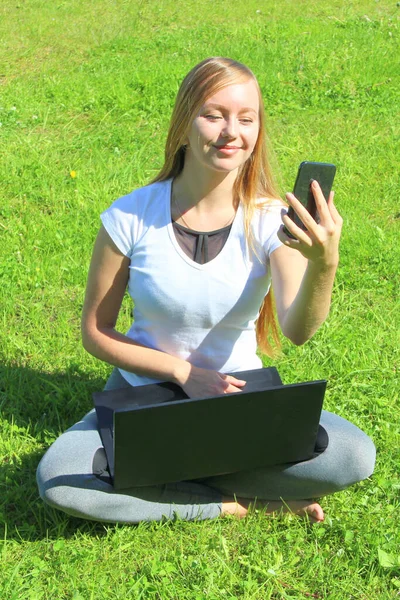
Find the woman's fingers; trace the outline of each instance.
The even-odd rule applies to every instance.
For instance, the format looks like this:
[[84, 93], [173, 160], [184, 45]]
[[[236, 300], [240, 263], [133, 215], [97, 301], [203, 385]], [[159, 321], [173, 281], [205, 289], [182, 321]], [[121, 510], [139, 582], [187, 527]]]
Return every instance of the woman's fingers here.
[[[308, 231], [312, 230], [313, 224], [316, 225], [316, 223], [308, 211], [298, 199], [291, 193], [287, 193], [286, 198]], [[293, 233], [289, 228], [288, 229]]]
[[304, 225], [305, 230], [300, 227], [284, 213], [282, 217], [282, 222], [293, 237], [286, 235], [282, 227], [278, 232], [278, 237], [285, 246], [297, 250], [307, 259], [318, 263], [331, 264], [337, 263], [338, 257], [338, 249], [343, 221], [334, 204], [333, 199], [334, 195], [331, 191], [327, 202], [318, 183], [313, 181], [312, 189], [320, 219], [318, 224], [308, 211], [291, 193], [286, 194], [286, 198]]
[[337, 209], [334, 203], [334, 191], [331, 191], [328, 201], [328, 205], [330, 212], [330, 213], [335, 224], [341, 228], [343, 224], [343, 219]]
[[307, 232], [306, 232], [295, 224], [286, 214], [282, 218], [283, 223], [288, 230], [294, 237], [294, 239], [286, 235], [282, 226], [278, 231], [278, 237], [286, 246], [296, 247], [300, 242], [309, 246], [313, 243], [311, 239]]
[[223, 393], [231, 393], [240, 392], [242, 387], [246, 384], [246, 381], [242, 380], [240, 380], [232, 376], [226, 375], [221, 373], [219, 374], [225, 385], [225, 389], [224, 389]]
[[320, 223], [323, 224], [329, 223], [332, 219], [330, 211], [328, 205], [327, 200], [324, 196], [321, 188], [318, 182], [314, 180], [311, 185], [311, 189], [313, 194], [317, 209], [320, 219]]
[[192, 366], [190, 372], [189, 378], [181, 386], [190, 398], [209, 397], [231, 393], [240, 392], [246, 382], [243, 380], [238, 379], [233, 376], [220, 373], [216, 371], [201, 368]]
[[236, 393], [242, 392], [242, 390], [238, 387], [236, 387], [230, 384], [228, 388], [225, 389], [223, 393], [225, 394]]
[[233, 376], [224, 374], [220, 374], [224, 380], [230, 383], [240, 387], [244, 386], [247, 383], [245, 382], [247, 381], [238, 379]]
[[[325, 198], [318, 182], [314, 179], [311, 186], [320, 220], [318, 224], [307, 210], [297, 199], [292, 193], [287, 193], [286, 197], [289, 203], [293, 208], [304, 225], [309, 235], [313, 238], [318, 235], [319, 227], [325, 228], [331, 234], [334, 230], [336, 225], [341, 226], [343, 222], [341, 217], [336, 208], [333, 201], [335, 192], [331, 191], [327, 201]], [[297, 227], [292, 221], [288, 221], [283, 217], [282, 219], [288, 230], [300, 240], [307, 244], [307, 238], [300, 234], [301, 228], [294, 229]]]

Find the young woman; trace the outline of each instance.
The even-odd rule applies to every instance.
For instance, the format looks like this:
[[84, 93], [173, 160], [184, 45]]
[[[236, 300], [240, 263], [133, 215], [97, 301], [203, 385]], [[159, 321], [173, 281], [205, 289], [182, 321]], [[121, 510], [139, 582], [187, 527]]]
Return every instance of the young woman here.
[[[186, 76], [178, 93], [166, 145], [164, 166], [151, 184], [117, 200], [102, 216], [102, 223], [93, 252], [82, 319], [83, 345], [93, 356], [116, 366], [105, 388], [110, 389], [165, 380], [179, 384], [190, 397], [240, 392], [245, 382], [224, 374], [261, 367], [256, 351], [257, 345], [267, 353], [271, 351], [267, 334], [276, 332], [269, 291], [271, 282], [275, 295], [278, 320], [283, 334], [296, 344], [303, 344], [314, 334], [329, 313], [332, 288], [338, 261], [338, 248], [342, 223], [331, 194], [327, 203], [317, 183], [312, 188], [321, 219], [318, 225], [291, 193], [286, 197], [308, 229], [305, 233], [289, 219], [273, 184], [265, 142], [264, 110], [258, 83], [250, 69], [231, 59], [211, 58], [200, 63]], [[106, 464], [93, 410], [57, 440], [42, 459], [37, 472], [40, 495], [49, 504], [77, 517], [106, 521], [136, 522], [178, 515], [183, 519], [210, 518], [226, 514], [245, 515], [253, 499], [267, 512], [284, 509], [308, 516], [312, 522], [324, 520], [323, 510], [313, 499], [340, 490], [372, 474], [376, 452], [370, 439], [354, 425], [324, 410], [321, 423], [330, 436], [327, 449], [307, 462], [263, 468], [196, 481], [115, 491], [106, 475]], [[114, 329], [126, 286], [134, 302], [134, 322], [126, 336]], [[282, 221], [294, 236], [293, 240], [282, 232]]]

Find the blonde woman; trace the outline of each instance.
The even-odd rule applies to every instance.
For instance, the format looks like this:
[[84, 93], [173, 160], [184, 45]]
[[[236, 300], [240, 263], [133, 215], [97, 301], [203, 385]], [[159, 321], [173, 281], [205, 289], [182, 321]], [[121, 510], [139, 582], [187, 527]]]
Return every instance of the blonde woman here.
[[[342, 220], [330, 195], [327, 203], [317, 183], [313, 190], [321, 221], [317, 224], [291, 193], [286, 198], [308, 229], [302, 231], [289, 218], [275, 188], [267, 155], [263, 104], [257, 79], [246, 66], [226, 58], [209, 58], [194, 67], [185, 78], [178, 93], [166, 145], [164, 166], [152, 183], [121, 198], [102, 214], [102, 223], [95, 245], [89, 274], [82, 320], [83, 345], [88, 352], [115, 367], [105, 390], [169, 380], [181, 386], [190, 398], [240, 392], [245, 382], [224, 374], [261, 367], [256, 348], [271, 354], [270, 337], [277, 337], [269, 290], [272, 282], [279, 325], [284, 335], [297, 344], [303, 344], [314, 334], [328, 315], [337, 263]], [[342, 489], [372, 474], [376, 452], [370, 439], [354, 425], [323, 410], [321, 423], [330, 436], [327, 450], [300, 464], [263, 468], [218, 477], [115, 492], [109, 479], [94, 410], [55, 441], [37, 468], [40, 495], [49, 504], [74, 516], [104, 521], [133, 523], [178, 515], [184, 519], [211, 518], [226, 514], [245, 516], [252, 500], [267, 513], [287, 509], [316, 521], [323, 521], [324, 511], [314, 499]], [[126, 287], [134, 302], [134, 322], [126, 335], [114, 329]], [[283, 233], [282, 223], [293, 234], [294, 240]]]

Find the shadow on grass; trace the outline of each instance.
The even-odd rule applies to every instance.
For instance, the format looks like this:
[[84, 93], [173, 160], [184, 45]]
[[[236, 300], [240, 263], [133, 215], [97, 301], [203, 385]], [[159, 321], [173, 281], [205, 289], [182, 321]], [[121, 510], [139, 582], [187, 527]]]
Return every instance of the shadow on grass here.
[[6, 419], [20, 427], [25, 427], [31, 435], [37, 438], [41, 441], [45, 441], [46, 434], [57, 434], [73, 424], [86, 412], [93, 407], [91, 394], [102, 389], [105, 384], [104, 380], [81, 371], [78, 366], [72, 365], [63, 373], [49, 373], [37, 371], [27, 367], [15, 367], [11, 365], [0, 365], [0, 407], [2, 418]]
[[72, 366], [64, 373], [45, 373], [26, 368], [0, 365], [0, 373], [1, 447], [0, 487], [1, 491], [0, 508], [0, 539], [33, 541], [63, 537], [70, 537], [78, 531], [98, 536], [106, 533], [105, 525], [71, 517], [45, 506], [38, 494], [36, 482], [36, 468], [45, 451], [59, 434], [81, 418], [92, 406], [91, 394], [102, 389], [106, 381], [83, 372], [77, 366]]

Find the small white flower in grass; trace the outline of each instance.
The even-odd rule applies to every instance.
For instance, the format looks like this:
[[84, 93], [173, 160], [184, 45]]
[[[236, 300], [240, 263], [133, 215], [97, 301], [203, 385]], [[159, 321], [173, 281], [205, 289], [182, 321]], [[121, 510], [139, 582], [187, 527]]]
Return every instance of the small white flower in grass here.
[[16, 106], [12, 106], [10, 109], [10, 111], [16, 111], [17, 110]]
[[256, 14], [261, 14], [261, 10], [256, 10]]
[[2, 127], [2, 123], [0, 121], [0, 127]]
[[116, 154], [120, 154], [120, 149], [118, 147], [114, 147], [114, 153]]
[[32, 119], [34, 120], [38, 119], [38, 116], [36, 115], [32, 115]]

